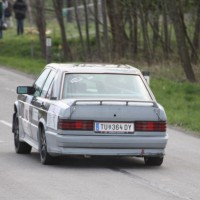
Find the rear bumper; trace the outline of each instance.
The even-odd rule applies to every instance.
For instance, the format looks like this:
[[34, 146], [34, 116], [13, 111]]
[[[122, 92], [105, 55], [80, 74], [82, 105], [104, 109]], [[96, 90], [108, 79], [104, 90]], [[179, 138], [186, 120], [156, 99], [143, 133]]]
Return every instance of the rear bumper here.
[[49, 154], [53, 156], [64, 155], [79, 155], [98, 156], [132, 156], [143, 157], [147, 156], [156, 157], [163, 157], [165, 154], [165, 150], [163, 149], [105, 149], [87, 148], [63, 148], [59, 147], [59, 148], [52, 150], [49, 151]]
[[142, 156], [140, 157], [149, 156], [163, 156], [165, 153], [165, 149], [168, 139], [168, 135], [164, 135], [163, 137], [142, 137], [120, 136], [83, 136], [61, 135], [51, 132], [46, 132], [48, 151], [51, 155], [93, 155], [128, 156]]

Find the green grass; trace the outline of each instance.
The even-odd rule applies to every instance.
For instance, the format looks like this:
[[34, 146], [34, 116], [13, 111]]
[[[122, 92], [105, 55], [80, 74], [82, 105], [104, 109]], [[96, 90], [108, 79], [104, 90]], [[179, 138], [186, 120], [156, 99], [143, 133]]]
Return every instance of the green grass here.
[[[200, 85], [188, 83], [185, 78], [182, 68], [176, 64], [170, 63], [164, 64], [166, 63], [160, 63], [159, 65], [152, 67], [146, 69], [151, 71], [151, 87], [155, 95], [158, 102], [163, 105], [166, 111], [168, 119], [168, 124], [179, 126], [189, 130], [195, 131], [200, 133]], [[37, 36], [23, 35], [25, 36], [16, 36], [14, 30], [10, 31], [5, 32], [3, 40], [0, 40], [0, 65], [10, 67], [30, 74], [37, 75], [41, 72], [46, 63], [44, 59], [41, 59], [40, 52], [40, 47], [39, 42]], [[53, 49], [54, 62], [58, 62], [59, 60], [57, 56], [60, 39], [56, 36], [53, 40], [53, 44], [52, 51]], [[131, 63], [134, 61], [127, 62], [127, 60], [122, 60], [118, 62], [125, 63], [129, 63], [134, 65], [144, 66], [144, 62], [137, 62]], [[70, 42], [70, 46], [76, 46], [78, 40], [73, 38]], [[33, 55], [31, 55], [31, 44], [34, 50]], [[79, 62], [79, 60], [74, 60], [74, 62]], [[199, 70], [197, 70], [197, 74], [200, 74]], [[161, 79], [160, 77], [166, 77]]]
[[200, 132], [200, 122], [199, 124], [200, 116], [200, 85], [188, 83], [189, 82], [179, 82], [163, 79], [151, 79], [151, 87], [156, 97], [157, 101], [163, 105], [166, 111], [168, 119], [168, 124], [179, 126], [196, 132]]
[[39, 60], [28, 58], [11, 57], [9, 56], [0, 56], [0, 65], [1, 65], [19, 70], [29, 74], [36, 75], [38, 75], [44, 67], [45, 65], [45, 61], [43, 60]]
[[4, 31], [4, 35], [3, 39], [0, 40], [0, 64], [5, 66], [14, 68], [30, 74], [34, 74], [35, 75], [39, 73], [44, 66], [45, 64], [45, 60], [41, 59], [40, 47], [38, 39], [38, 37], [36, 36], [25, 35], [21, 36], [17, 36], [14, 29], [10, 30], [8, 30]]

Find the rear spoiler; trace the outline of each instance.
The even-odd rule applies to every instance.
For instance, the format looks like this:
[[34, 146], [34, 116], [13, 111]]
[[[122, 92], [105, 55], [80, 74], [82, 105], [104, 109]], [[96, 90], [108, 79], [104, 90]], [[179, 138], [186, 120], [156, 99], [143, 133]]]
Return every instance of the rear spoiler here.
[[107, 105], [117, 105], [134, 106], [146, 106], [158, 108], [158, 104], [154, 101], [142, 101], [126, 100], [93, 100], [89, 99], [91, 100], [75, 100], [71, 105], [70, 110], [70, 114], [69, 118], [70, 120], [73, 114], [76, 109], [76, 106], [81, 105], [100, 105], [98, 106]]
[[94, 100], [96, 99], [92, 100], [91, 99], [89, 100], [76, 100], [72, 103], [71, 107], [78, 105], [101, 105], [99, 106], [104, 105], [124, 105], [129, 106], [136, 105], [140, 106], [138, 105], [150, 106], [158, 108], [158, 106], [156, 102], [154, 101], [142, 101], [126, 100]]

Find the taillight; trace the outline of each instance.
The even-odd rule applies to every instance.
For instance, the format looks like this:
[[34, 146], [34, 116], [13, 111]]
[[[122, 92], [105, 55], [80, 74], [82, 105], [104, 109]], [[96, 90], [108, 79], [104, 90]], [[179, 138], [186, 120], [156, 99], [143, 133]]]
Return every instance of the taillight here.
[[138, 131], [143, 132], [141, 131], [148, 132], [152, 131], [157, 132], [165, 132], [166, 130], [166, 122], [164, 121], [155, 122], [153, 121], [137, 121], [139, 122], [135, 122], [135, 131]]
[[93, 121], [81, 120], [69, 120], [59, 119], [58, 125], [58, 129], [65, 130], [93, 130]]

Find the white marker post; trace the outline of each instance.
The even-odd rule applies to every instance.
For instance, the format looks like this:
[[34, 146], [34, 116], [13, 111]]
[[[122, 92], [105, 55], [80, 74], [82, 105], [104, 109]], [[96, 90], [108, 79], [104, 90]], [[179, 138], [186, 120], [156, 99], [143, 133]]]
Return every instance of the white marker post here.
[[51, 37], [47, 37], [46, 40], [46, 60], [47, 64], [51, 62], [51, 50], [52, 42]]

